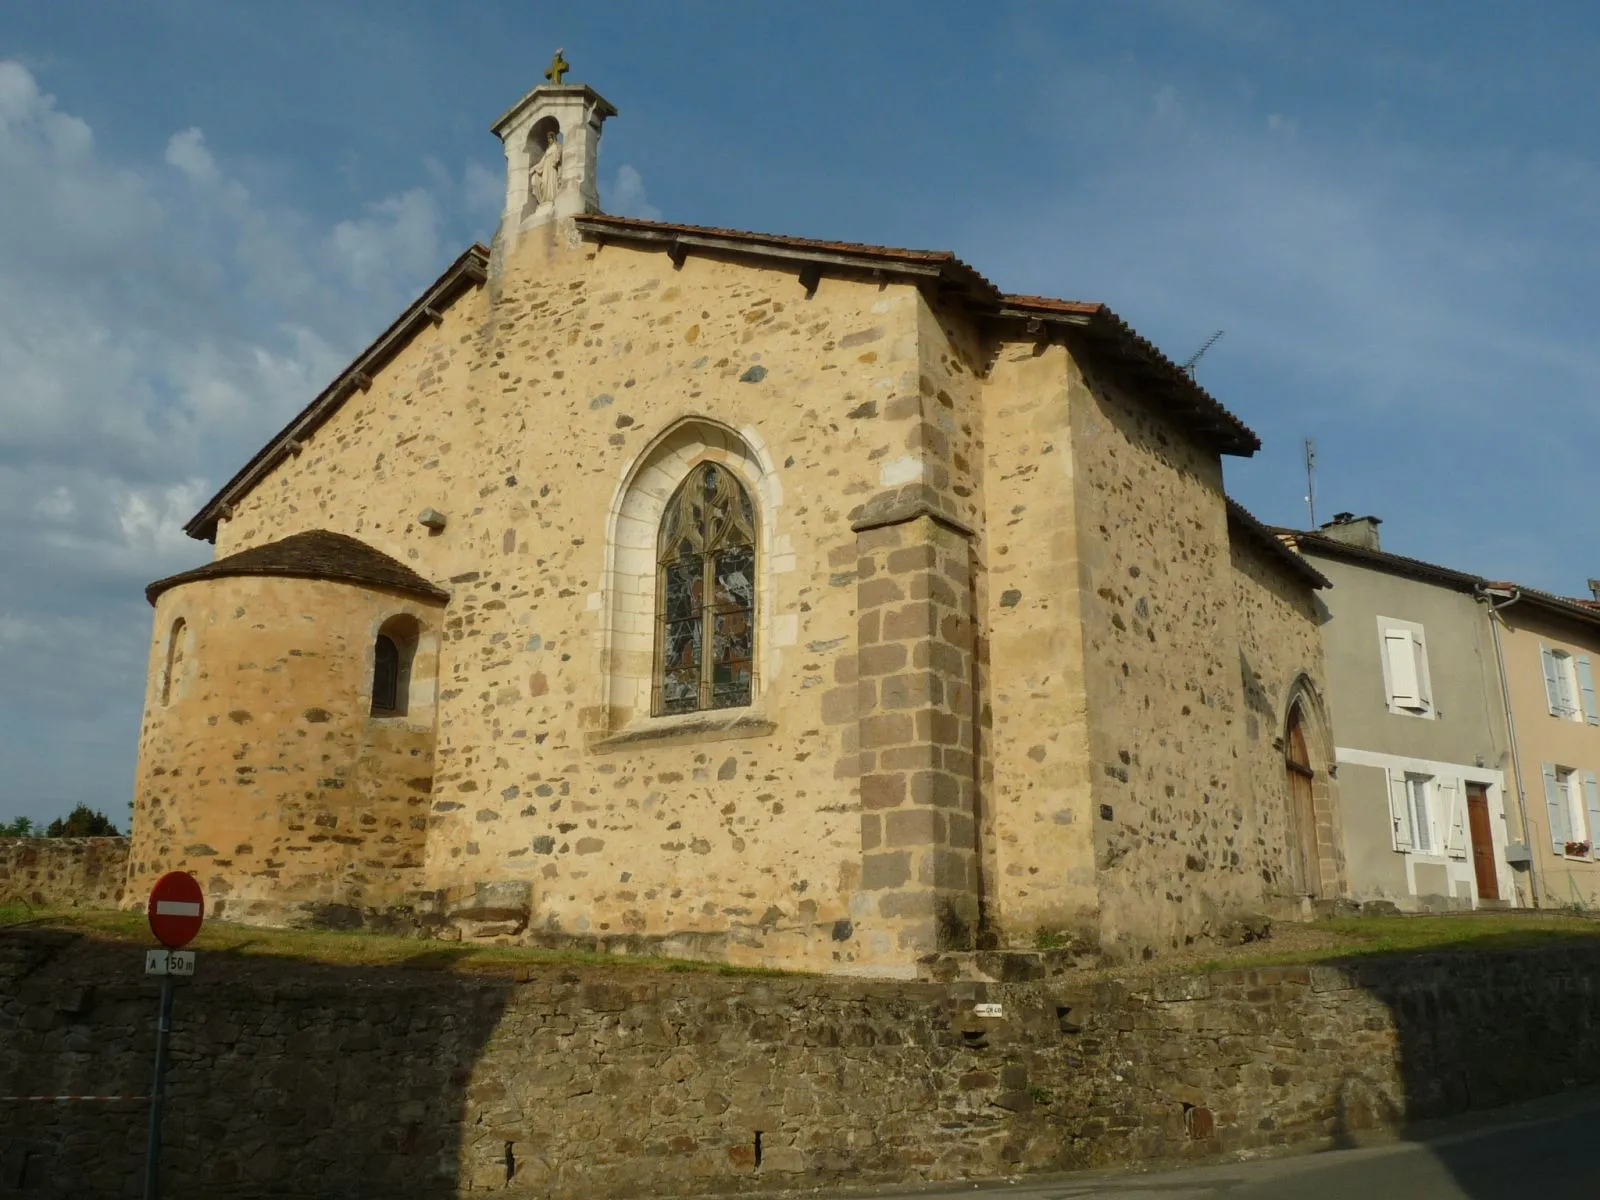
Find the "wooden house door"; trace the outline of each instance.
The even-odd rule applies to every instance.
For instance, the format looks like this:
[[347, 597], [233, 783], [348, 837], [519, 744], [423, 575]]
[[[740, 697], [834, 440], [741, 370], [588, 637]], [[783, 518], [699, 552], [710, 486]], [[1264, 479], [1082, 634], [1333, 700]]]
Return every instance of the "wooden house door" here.
[[1468, 823], [1479, 899], [1499, 899], [1497, 873], [1490, 822], [1486, 786], [1468, 783], [1467, 789]]

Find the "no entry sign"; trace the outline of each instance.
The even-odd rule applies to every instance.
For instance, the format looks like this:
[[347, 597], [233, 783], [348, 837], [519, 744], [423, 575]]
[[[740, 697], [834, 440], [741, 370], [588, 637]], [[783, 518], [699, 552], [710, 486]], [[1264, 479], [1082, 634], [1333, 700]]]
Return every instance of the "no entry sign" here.
[[149, 925], [156, 938], [170, 949], [180, 948], [192, 940], [201, 928], [204, 911], [203, 892], [197, 880], [187, 872], [175, 871], [163, 875], [152, 888], [148, 906]]

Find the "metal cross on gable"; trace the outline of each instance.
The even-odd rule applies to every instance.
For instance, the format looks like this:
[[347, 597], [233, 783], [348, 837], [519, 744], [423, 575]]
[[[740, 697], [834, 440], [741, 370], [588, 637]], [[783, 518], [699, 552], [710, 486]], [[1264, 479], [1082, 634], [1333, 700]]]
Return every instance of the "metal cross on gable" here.
[[549, 66], [543, 74], [546, 79], [558, 87], [562, 84], [564, 74], [570, 70], [570, 64], [563, 58], [563, 48], [558, 48], [553, 57]]

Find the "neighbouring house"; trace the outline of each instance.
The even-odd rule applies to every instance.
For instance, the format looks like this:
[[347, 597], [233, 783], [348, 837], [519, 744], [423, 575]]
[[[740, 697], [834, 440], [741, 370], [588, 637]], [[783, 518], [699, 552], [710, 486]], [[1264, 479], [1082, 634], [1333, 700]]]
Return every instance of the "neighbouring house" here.
[[[1277, 531], [1335, 585], [1324, 595], [1330, 619], [1322, 626], [1330, 704], [1333, 711], [1344, 844], [1352, 899], [1390, 902], [1407, 911], [1531, 903], [1533, 892], [1516, 794], [1512, 750], [1495, 641], [1481, 594], [1484, 579], [1382, 550], [1377, 519], [1345, 513], [1315, 532]], [[1530, 680], [1538, 681], [1538, 653], [1525, 651]]]
[[1484, 586], [1500, 648], [1512, 725], [1512, 744], [1526, 807], [1533, 884], [1541, 907], [1600, 907], [1600, 712], [1595, 693], [1595, 664], [1600, 661], [1600, 611], [1587, 602], [1560, 597], [1512, 583], [1496, 582]]
[[155, 611], [130, 860], [130, 897], [168, 868], [194, 871], [218, 913], [237, 920], [345, 925], [442, 921], [475, 936], [596, 939], [610, 946], [835, 971], [908, 976], [929, 953], [1075, 936], [1120, 957], [1149, 956], [1211, 935], [1245, 911], [1293, 912], [1346, 890], [1316, 594], [1326, 579], [1224, 496], [1222, 457], [1255, 453], [1257, 436], [1103, 304], [1007, 294], [950, 254], [610, 217], [599, 212], [597, 142], [613, 107], [586, 85], [536, 87], [495, 124], [507, 157], [507, 202], [492, 248], [473, 246], [207, 503], [186, 528], [216, 546], [212, 564], [150, 585]]

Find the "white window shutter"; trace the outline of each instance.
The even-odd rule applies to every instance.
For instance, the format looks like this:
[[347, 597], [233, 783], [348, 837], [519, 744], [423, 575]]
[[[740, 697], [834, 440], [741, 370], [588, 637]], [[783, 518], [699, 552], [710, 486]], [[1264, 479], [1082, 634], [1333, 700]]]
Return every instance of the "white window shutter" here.
[[1580, 656], [1575, 659], [1583, 714], [1590, 725], [1600, 725], [1600, 707], [1597, 707], [1595, 690], [1590, 660], [1588, 656]]
[[1418, 702], [1417, 707], [1426, 711], [1431, 708], [1431, 699], [1425, 649], [1421, 637], [1412, 632], [1409, 636], [1412, 651], [1413, 671]]
[[1460, 789], [1455, 779], [1440, 779], [1435, 782], [1435, 791], [1439, 818], [1445, 833], [1445, 850], [1453, 858], [1465, 858], [1466, 852], [1462, 806], [1459, 802]]
[[1384, 651], [1389, 670], [1391, 704], [1405, 708], [1418, 708], [1423, 706], [1417, 667], [1417, 657], [1413, 638], [1409, 630], [1385, 629], [1384, 634]]
[[1585, 771], [1582, 779], [1588, 822], [1588, 828], [1584, 838], [1590, 842], [1592, 856], [1596, 850], [1596, 841], [1600, 836], [1600, 778], [1592, 771]]
[[1395, 850], [1410, 851], [1413, 845], [1409, 809], [1409, 797], [1406, 777], [1404, 771], [1390, 770], [1388, 774], [1392, 832]]
[[1558, 674], [1559, 668], [1553, 653], [1548, 647], [1540, 646], [1541, 656], [1550, 715], [1562, 715], [1561, 689]]
[[1568, 808], [1565, 790], [1558, 781], [1553, 764], [1542, 764], [1542, 773], [1547, 803], [1547, 811], [1549, 822], [1549, 832], [1553, 848], [1557, 853], [1561, 853], [1565, 844], [1569, 839], [1569, 827]]

